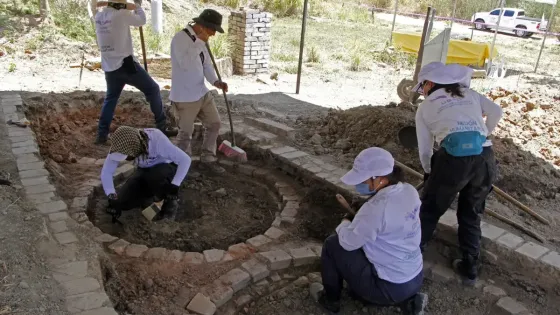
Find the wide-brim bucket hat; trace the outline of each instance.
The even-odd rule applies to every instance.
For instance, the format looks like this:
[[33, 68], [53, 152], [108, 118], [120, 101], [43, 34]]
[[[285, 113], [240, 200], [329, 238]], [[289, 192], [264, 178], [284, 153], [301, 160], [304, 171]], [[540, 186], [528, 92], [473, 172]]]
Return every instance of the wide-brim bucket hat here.
[[196, 23], [211, 29], [220, 33], [225, 33], [221, 25], [222, 23], [222, 15], [215, 10], [211, 9], [206, 9], [197, 17], [193, 18], [193, 21]]

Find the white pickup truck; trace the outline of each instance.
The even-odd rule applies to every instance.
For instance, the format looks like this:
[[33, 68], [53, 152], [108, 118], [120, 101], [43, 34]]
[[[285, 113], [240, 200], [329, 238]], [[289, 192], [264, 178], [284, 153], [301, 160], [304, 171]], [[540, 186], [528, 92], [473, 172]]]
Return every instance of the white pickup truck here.
[[[516, 36], [528, 38], [538, 31], [545, 31], [548, 22], [537, 18], [530, 18], [525, 16], [524, 10], [513, 8], [504, 8], [501, 18], [499, 27], [499, 31], [513, 32]], [[475, 23], [476, 30], [495, 29], [502, 10], [498, 8], [488, 12], [481, 12], [475, 13], [470, 20]]]

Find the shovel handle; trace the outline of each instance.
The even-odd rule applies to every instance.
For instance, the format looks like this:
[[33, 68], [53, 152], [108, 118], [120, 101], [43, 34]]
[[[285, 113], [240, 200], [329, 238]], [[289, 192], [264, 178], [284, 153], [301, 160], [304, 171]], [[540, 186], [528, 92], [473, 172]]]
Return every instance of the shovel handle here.
[[[232, 146], [235, 147], [236, 145], [234, 132], [232, 118], [229, 104], [226, 93], [223, 89], [222, 91], [226, 105], [230, 126], [231, 135], [232, 139]], [[222, 82], [222, 79], [216, 64], [215, 60], [208, 42], [206, 42], [206, 46], [207, 50], [212, 62], [215, 71], [219, 81]]]
[[340, 194], [336, 194], [336, 198], [337, 200], [345, 210], [347, 210], [350, 214], [355, 215], [355, 212], [351, 207], [345, 198]]
[[140, 26], [139, 29], [141, 45], [142, 52], [145, 71], [148, 72], [147, 58], [146, 53], [145, 43], [144, 39], [143, 28], [144, 27]]

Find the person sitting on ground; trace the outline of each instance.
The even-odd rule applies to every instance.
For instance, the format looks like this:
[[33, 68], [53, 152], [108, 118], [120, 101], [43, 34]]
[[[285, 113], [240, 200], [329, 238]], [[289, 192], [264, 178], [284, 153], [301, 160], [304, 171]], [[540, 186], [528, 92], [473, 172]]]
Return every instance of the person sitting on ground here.
[[402, 170], [395, 165], [392, 155], [384, 149], [374, 147], [363, 150], [356, 158], [352, 170], [341, 178], [344, 184], [355, 186], [359, 194], [370, 196], [368, 201], [363, 204], [355, 216], [348, 214], [336, 229], [337, 234], [328, 237], [324, 244], [321, 256], [321, 272], [323, 285], [312, 284], [311, 293], [321, 306], [331, 312], [337, 313], [340, 309], [340, 302], [343, 280], [347, 282], [351, 295], [360, 300], [375, 305], [399, 305], [404, 314], [422, 315], [427, 302], [427, 295], [419, 292], [423, 282], [423, 260], [419, 245], [421, 236], [419, 215], [420, 201], [417, 190], [411, 185], [403, 182], [404, 175]]
[[135, 4], [127, 4], [127, 0], [108, 0], [108, 5], [95, 14], [95, 21], [97, 40], [101, 55], [101, 67], [104, 72], [107, 87], [105, 99], [101, 111], [98, 126], [98, 132], [95, 144], [103, 144], [107, 142], [111, 124], [119, 97], [127, 84], [135, 87], [142, 92], [149, 103], [155, 119], [155, 126], [168, 136], [177, 136], [178, 130], [168, 127], [160, 92], [160, 87], [150, 76], [144, 68], [140, 66], [133, 53], [133, 47], [130, 29], [131, 26], [139, 27], [146, 23], [146, 15], [141, 6], [143, 0], [135, 0]]
[[[116, 218], [120, 217], [121, 212], [135, 208], [142, 208], [152, 203], [155, 197], [158, 201], [164, 200], [162, 209], [154, 220], [166, 219], [175, 220], [178, 204], [178, 194], [180, 186], [187, 174], [191, 164], [191, 158], [184, 152], [177, 147], [158, 129], [153, 128], [139, 129], [127, 126], [119, 126], [112, 136], [112, 143], [109, 154], [105, 160], [101, 173], [101, 179], [104, 190], [109, 199], [109, 205], [108, 212]], [[137, 167], [133, 174], [122, 186], [117, 194], [114, 186], [113, 175], [119, 164], [123, 160], [134, 161]]]
[[206, 130], [202, 146], [201, 162], [205, 163], [218, 173], [222, 173], [226, 170], [217, 165], [216, 148], [221, 122], [220, 117], [211, 92], [205, 85], [205, 79], [214, 86], [226, 92], [228, 91], [228, 84], [219, 80], [213, 67], [207, 47], [207, 42], [216, 32], [223, 33], [221, 14], [211, 9], [205, 9], [200, 15], [174, 36], [171, 43], [172, 82], [169, 98], [178, 117], [179, 130], [178, 141], [178, 146], [188, 154], [192, 156], [191, 141], [195, 120], [200, 119]]
[[[448, 210], [457, 194], [459, 194], [457, 214], [459, 226], [458, 231], [459, 246], [462, 252], [462, 259], [455, 260], [453, 264], [455, 269], [463, 278], [463, 284], [474, 285], [477, 278], [477, 264], [479, 260], [481, 232], [481, 216], [485, 207], [485, 200], [490, 191], [495, 180], [497, 168], [491, 141], [487, 139], [497, 125], [502, 115], [502, 108], [484, 96], [469, 88], [473, 70], [467, 67], [455, 64], [445, 65], [439, 62], [434, 62], [424, 66], [419, 73], [417, 86], [413, 90], [425, 96], [416, 113], [416, 133], [421, 164], [424, 170], [426, 183], [422, 196], [422, 204], [420, 212], [422, 235], [421, 247], [424, 248], [431, 239], [440, 217]], [[441, 146], [434, 154], [434, 141]]]

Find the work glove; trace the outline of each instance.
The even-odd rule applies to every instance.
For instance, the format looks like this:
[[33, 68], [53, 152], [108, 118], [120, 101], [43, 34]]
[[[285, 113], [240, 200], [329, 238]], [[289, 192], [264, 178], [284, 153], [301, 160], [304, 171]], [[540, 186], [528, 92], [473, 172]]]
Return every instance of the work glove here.
[[117, 199], [117, 195], [115, 194], [111, 194], [108, 196], [109, 200], [109, 205], [107, 209], [106, 208], [106, 212], [112, 216], [113, 220], [113, 222], [116, 222], [118, 218], [122, 215], [122, 211], [120, 207], [118, 205]]

